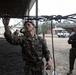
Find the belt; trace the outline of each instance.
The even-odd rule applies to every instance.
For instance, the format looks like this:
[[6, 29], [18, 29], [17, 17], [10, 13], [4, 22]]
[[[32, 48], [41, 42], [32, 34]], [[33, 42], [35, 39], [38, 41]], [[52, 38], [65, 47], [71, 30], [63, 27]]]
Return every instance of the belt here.
[[34, 65], [38, 65], [44, 62], [42, 61], [44, 60], [34, 61], [29, 61], [25, 60], [25, 61], [27, 64], [28, 65], [32, 65], [30, 64]]

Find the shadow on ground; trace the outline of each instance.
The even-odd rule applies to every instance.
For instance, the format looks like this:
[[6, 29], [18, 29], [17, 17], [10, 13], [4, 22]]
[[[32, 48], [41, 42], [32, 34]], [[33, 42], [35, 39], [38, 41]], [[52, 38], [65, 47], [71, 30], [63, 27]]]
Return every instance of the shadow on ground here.
[[24, 75], [24, 69], [23, 71], [24, 63], [22, 57], [21, 47], [19, 46], [14, 46], [8, 43], [4, 38], [0, 38], [0, 75]]

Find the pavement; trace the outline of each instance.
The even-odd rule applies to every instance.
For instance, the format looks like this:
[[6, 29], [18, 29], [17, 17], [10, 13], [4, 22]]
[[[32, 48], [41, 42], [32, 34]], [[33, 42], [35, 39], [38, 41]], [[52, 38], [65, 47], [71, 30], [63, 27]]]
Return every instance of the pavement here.
[[[47, 38], [52, 38], [52, 35], [50, 34], [45, 34], [44, 37]], [[57, 35], [53, 35], [54, 38], [58, 38], [58, 36]], [[42, 34], [37, 35], [43, 37], [43, 34]]]
[[21, 47], [19, 46], [14, 46], [8, 43], [4, 38], [0, 38], [0, 75], [24, 75], [24, 69], [23, 71], [24, 66], [24, 62], [22, 58], [22, 56]]

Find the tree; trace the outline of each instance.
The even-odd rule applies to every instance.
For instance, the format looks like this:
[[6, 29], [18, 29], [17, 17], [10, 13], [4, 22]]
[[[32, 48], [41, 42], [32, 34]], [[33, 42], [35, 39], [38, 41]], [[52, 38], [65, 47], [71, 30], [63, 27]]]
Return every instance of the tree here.
[[43, 25], [41, 27], [42, 34], [43, 33], [47, 33], [48, 28], [51, 28], [51, 26], [49, 22], [47, 22], [43, 23]]

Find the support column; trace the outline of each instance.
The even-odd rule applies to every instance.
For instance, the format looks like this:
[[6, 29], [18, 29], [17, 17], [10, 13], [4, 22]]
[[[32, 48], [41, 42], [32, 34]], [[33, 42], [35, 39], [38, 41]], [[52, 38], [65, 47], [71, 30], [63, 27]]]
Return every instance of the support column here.
[[36, 34], [38, 34], [38, 0], [36, 0]]

